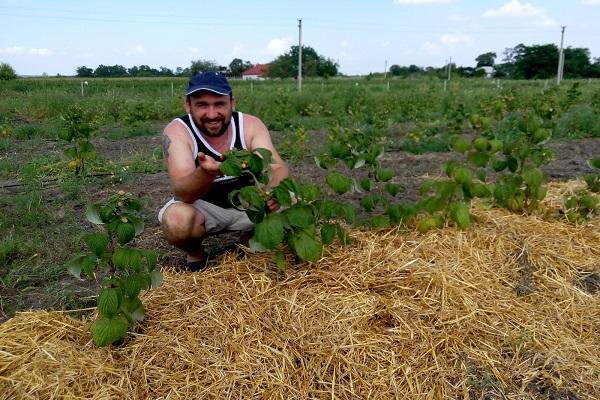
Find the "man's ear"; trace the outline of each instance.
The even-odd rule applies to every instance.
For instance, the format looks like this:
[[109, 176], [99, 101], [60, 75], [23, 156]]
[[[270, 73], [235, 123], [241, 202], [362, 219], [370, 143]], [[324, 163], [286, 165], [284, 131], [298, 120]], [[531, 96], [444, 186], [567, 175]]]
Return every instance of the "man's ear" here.
[[187, 95], [184, 101], [184, 107], [187, 113], [189, 114], [191, 110], [191, 105], [190, 100], [188, 96]]
[[236, 99], [233, 95], [231, 98], [231, 106], [233, 111], [236, 111]]

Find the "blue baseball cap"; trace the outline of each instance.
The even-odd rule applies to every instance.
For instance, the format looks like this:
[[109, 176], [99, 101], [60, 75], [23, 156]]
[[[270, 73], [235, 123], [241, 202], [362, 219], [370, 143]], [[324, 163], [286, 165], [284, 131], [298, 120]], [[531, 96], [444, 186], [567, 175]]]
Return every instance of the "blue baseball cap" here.
[[222, 95], [231, 95], [232, 90], [226, 78], [218, 72], [205, 72], [192, 76], [189, 81], [185, 96], [188, 96], [200, 90], [207, 90]]

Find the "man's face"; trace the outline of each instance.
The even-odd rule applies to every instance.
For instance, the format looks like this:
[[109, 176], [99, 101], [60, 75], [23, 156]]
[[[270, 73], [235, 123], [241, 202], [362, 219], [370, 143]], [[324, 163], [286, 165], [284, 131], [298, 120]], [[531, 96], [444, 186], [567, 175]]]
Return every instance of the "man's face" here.
[[186, 108], [191, 115], [196, 125], [203, 134], [210, 137], [217, 137], [223, 135], [227, 130], [230, 124], [231, 116], [233, 108], [233, 99], [228, 95], [219, 95], [215, 93], [207, 91], [200, 91], [189, 96], [186, 100]]

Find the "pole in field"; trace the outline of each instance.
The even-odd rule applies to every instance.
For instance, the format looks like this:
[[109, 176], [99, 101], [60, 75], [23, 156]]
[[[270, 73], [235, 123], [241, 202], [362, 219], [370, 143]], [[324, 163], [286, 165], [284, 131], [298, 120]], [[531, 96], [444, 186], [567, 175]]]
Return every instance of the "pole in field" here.
[[299, 51], [298, 56], [298, 91], [301, 92], [302, 90], [302, 41], [302, 37], [301, 32], [302, 34], [302, 19], [298, 19], [299, 37], [299, 45], [298, 47]]
[[174, 97], [174, 85], [172, 81], [171, 84], [171, 96]]
[[561, 40], [559, 54], [558, 66], [557, 77], [557, 85], [559, 85], [563, 79], [564, 61], [563, 42], [564, 44], [564, 33], [566, 26], [562, 26], [561, 29]]

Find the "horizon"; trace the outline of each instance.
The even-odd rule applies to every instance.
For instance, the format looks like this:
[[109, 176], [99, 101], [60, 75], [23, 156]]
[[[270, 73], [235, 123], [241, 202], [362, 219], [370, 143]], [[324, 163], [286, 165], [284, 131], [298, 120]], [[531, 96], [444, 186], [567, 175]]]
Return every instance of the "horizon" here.
[[101, 65], [166, 67], [174, 71], [177, 67], [188, 68], [193, 60], [210, 60], [227, 67], [235, 57], [255, 64], [272, 62], [299, 42], [298, 19], [302, 19], [302, 46], [312, 47], [321, 56], [336, 62], [342, 75], [357, 76], [387, 72], [392, 65], [441, 68], [450, 61], [458, 67], [474, 66], [476, 56], [488, 52], [496, 52], [496, 63], [501, 63], [504, 50], [521, 44], [530, 45], [561, 44], [561, 26], [565, 26], [564, 47], [589, 49], [592, 61], [600, 55], [600, 0], [554, 1], [532, 1], [510, 0], [478, 2], [471, 0], [382, 0], [349, 5], [339, 0], [326, 2], [306, 1], [301, 4], [263, 0], [252, 2], [238, 2], [225, 8], [213, 3], [200, 6], [188, 1], [176, 6], [155, 1], [103, 2], [94, 1], [83, 3], [67, 0], [54, 7], [39, 0], [0, 0], [0, 61], [9, 63], [20, 76], [76, 76], [76, 68], [82, 66], [94, 69]]

